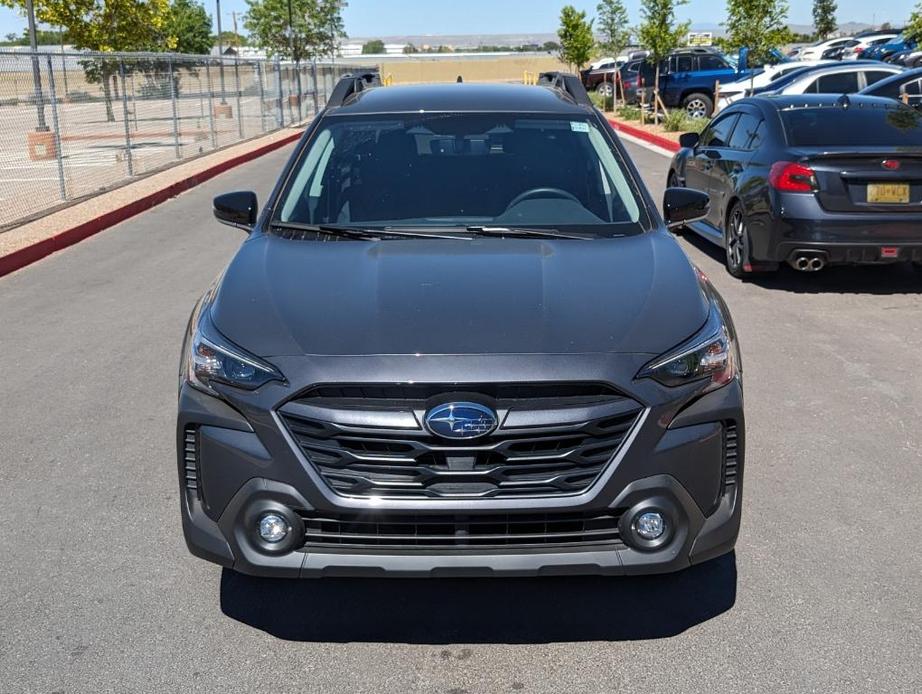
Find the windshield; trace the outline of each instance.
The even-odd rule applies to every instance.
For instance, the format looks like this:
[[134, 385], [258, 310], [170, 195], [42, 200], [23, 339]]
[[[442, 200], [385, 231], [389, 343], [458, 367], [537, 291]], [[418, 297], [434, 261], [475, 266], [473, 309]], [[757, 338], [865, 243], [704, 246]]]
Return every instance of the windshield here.
[[331, 224], [367, 227], [464, 227], [475, 224], [548, 228], [607, 236], [641, 233], [648, 225], [640, 198], [621, 159], [604, 134], [587, 118], [490, 114], [397, 114], [392, 116], [328, 117], [293, 169], [277, 207], [276, 223]]

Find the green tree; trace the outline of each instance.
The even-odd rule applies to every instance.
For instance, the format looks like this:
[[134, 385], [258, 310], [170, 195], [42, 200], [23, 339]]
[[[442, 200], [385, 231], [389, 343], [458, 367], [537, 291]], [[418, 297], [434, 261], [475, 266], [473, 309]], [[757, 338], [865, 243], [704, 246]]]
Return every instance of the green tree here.
[[836, 0], [814, 0], [813, 7], [813, 17], [816, 36], [817, 40], [824, 40], [837, 29], [836, 16], [837, 8], [837, 4]]
[[542, 46], [542, 50], [549, 52], [556, 52], [560, 50], [560, 46], [557, 42], [553, 41], [546, 41]]
[[727, 19], [724, 25], [727, 35], [725, 44], [730, 51], [745, 47], [749, 48], [752, 62], [760, 62], [768, 59], [771, 49], [792, 41], [792, 34], [787, 26], [788, 5], [786, 0], [727, 0]]
[[599, 47], [604, 51], [615, 57], [630, 43], [631, 31], [628, 25], [628, 14], [622, 0], [601, 0], [597, 6], [597, 27], [599, 34]]
[[375, 39], [365, 43], [362, 48], [362, 54], [381, 54], [385, 53], [385, 45], [383, 41], [379, 39]]
[[342, 39], [347, 37], [342, 16], [342, 12], [348, 4], [346, 0], [317, 0], [316, 29], [322, 54], [334, 58], [339, 48]]
[[214, 43], [214, 39], [211, 34], [212, 19], [206, 11], [203, 5], [193, 0], [171, 0], [169, 17], [164, 27], [164, 34], [173, 38], [172, 46], [173, 50], [180, 53], [197, 54], [209, 54]]
[[412, 43], [407, 43], [403, 49], [403, 54], [415, 54], [419, 52], [418, 48]]
[[909, 21], [905, 24], [903, 32], [904, 37], [908, 40], [913, 40], [917, 41], [922, 40], [922, 1], [916, 5], [910, 16]]
[[580, 69], [590, 58], [595, 43], [592, 28], [593, 20], [586, 20], [586, 11], [577, 11], [571, 4], [562, 8], [560, 19], [560, 27], [557, 33], [560, 40], [560, 50], [559, 55], [561, 60]]
[[[686, 4], [688, 0], [641, 0], [641, 25], [637, 28], [637, 33], [640, 43], [650, 51], [649, 59], [653, 61], [656, 67], [654, 91], [659, 94], [660, 64], [671, 52], [685, 41], [691, 22], [677, 23], [675, 12], [677, 7]], [[654, 110], [658, 112], [658, 103], [654, 101]]]
[[[36, 29], [36, 36], [38, 46], [45, 45], [58, 45], [62, 42], [67, 43], [71, 42], [67, 32], [65, 30], [62, 37], [60, 30], [46, 30]], [[7, 46], [26, 46], [30, 45], [28, 32], [25, 28], [21, 34], [11, 33], [6, 34], [4, 40], [0, 41], [0, 45]]]
[[[117, 51], [175, 50], [176, 38], [165, 31], [170, 15], [169, 0], [35, 0], [34, 6], [36, 19], [45, 24], [64, 27], [74, 47], [103, 53]], [[102, 85], [108, 121], [115, 121], [112, 105], [112, 92], [118, 93], [117, 77], [122, 65], [119, 61], [102, 58], [90, 58], [81, 61], [87, 80]], [[0, 0], [0, 4], [24, 11], [24, 0]]]
[[[221, 42], [224, 47], [237, 47], [248, 45], [247, 37], [230, 30], [223, 30], [221, 33]], [[217, 35], [212, 35], [211, 39], [212, 45], [216, 45], [218, 41]]]
[[319, 38], [316, 26], [317, 0], [290, 0], [291, 12], [291, 35], [289, 39], [289, 0], [247, 0], [248, 10], [244, 23], [254, 44], [264, 49], [269, 55], [297, 61], [317, 56], [319, 48]]

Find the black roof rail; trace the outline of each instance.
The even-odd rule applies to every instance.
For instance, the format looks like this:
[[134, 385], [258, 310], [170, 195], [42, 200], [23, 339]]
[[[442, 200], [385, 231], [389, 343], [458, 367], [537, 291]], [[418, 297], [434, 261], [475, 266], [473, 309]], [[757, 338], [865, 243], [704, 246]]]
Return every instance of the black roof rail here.
[[341, 106], [349, 97], [360, 92], [373, 87], [381, 86], [381, 81], [379, 72], [375, 71], [367, 71], [367, 72], [352, 74], [346, 74], [339, 80], [331, 93], [326, 105], [329, 108]]
[[577, 76], [569, 73], [559, 72], [542, 72], [538, 78], [538, 85], [545, 86], [560, 90], [568, 94], [578, 104], [591, 106], [592, 103], [584, 86]]

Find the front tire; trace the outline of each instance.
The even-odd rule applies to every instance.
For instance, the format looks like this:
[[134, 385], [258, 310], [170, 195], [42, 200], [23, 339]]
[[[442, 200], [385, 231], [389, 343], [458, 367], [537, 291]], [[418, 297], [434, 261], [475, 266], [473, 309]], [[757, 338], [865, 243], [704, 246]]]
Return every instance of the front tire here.
[[691, 118], [708, 118], [714, 113], [714, 105], [712, 97], [704, 93], [692, 93], [685, 97], [682, 105], [687, 115]]
[[602, 82], [597, 86], [596, 91], [598, 94], [605, 98], [609, 98], [613, 97], [614, 93], [614, 88], [612, 83], [606, 82]]

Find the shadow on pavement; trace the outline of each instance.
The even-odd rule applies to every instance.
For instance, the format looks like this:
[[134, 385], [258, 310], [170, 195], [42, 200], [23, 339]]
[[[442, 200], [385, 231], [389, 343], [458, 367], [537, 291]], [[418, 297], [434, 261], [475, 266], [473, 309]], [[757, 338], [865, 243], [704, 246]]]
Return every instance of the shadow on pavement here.
[[221, 608], [226, 616], [282, 639], [317, 642], [382, 642], [428, 644], [469, 643], [513, 643], [518, 644], [599, 640], [608, 641], [651, 639], [673, 636], [729, 610], [735, 604], [737, 576], [734, 552], [675, 574], [624, 578], [584, 577], [465, 579], [270, 579], [249, 577], [227, 569], [222, 572], [220, 591]]
[[[922, 293], [922, 270], [914, 270], [908, 262], [890, 265], [834, 266], [817, 273], [801, 273], [782, 263], [777, 273], [757, 274], [745, 281], [766, 289], [796, 293], [824, 293], [889, 295]], [[691, 232], [686, 232], [682, 235], [683, 243], [687, 243], [708, 257], [715, 265], [701, 264], [701, 269], [710, 274], [724, 271], [724, 250]]]

